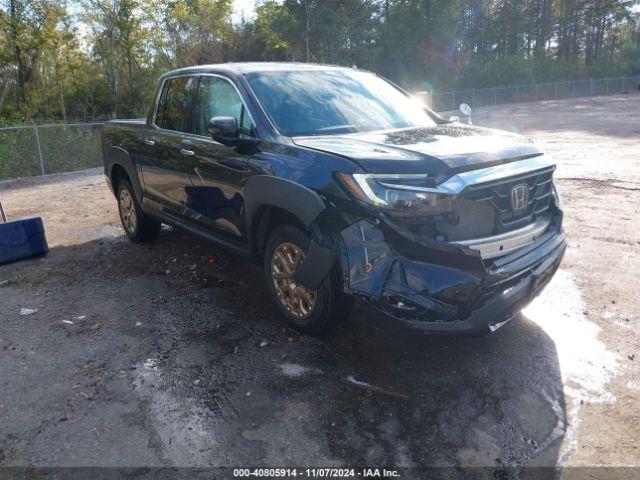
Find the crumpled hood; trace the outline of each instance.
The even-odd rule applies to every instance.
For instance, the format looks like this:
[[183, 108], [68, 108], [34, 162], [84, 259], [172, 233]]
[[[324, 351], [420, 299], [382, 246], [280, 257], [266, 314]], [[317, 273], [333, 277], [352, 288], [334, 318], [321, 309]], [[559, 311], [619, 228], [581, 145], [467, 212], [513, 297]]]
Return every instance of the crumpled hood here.
[[359, 164], [362, 169], [370, 173], [410, 173], [449, 174], [475, 169], [539, 155], [543, 152], [527, 139], [519, 135], [497, 130], [464, 125], [457, 123], [433, 126], [342, 135], [297, 137], [293, 138], [294, 144], [346, 157]]

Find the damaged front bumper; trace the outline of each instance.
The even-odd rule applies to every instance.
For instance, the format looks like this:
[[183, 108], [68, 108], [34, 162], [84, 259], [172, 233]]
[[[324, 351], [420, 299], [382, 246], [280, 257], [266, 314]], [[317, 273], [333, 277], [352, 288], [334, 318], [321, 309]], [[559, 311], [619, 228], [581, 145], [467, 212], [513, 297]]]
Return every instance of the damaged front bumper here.
[[361, 220], [342, 230], [339, 248], [343, 270], [345, 291], [361, 298], [367, 303], [410, 328], [432, 333], [475, 334], [494, 331], [518, 314], [545, 286], [558, 268], [566, 247], [565, 237], [561, 227], [561, 213], [546, 229], [527, 245], [496, 258], [483, 258], [479, 250], [464, 245], [404, 237], [398, 232], [402, 229], [394, 224], [391, 219]]

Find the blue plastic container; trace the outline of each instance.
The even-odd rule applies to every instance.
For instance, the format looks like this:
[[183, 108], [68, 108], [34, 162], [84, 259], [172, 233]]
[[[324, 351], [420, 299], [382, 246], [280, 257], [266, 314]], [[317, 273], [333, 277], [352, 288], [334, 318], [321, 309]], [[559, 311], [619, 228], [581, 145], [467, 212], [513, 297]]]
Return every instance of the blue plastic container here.
[[37, 217], [2, 223], [0, 223], [0, 264], [11, 262], [46, 253], [48, 249], [42, 218]]

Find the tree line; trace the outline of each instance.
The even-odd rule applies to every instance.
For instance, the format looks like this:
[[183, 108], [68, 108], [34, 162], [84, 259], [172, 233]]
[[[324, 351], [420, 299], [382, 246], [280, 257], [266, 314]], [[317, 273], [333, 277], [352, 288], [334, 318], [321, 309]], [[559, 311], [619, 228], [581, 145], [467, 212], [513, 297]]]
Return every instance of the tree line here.
[[233, 0], [0, 0], [0, 121], [7, 123], [35, 119], [86, 120], [145, 115], [156, 76], [167, 70], [189, 65], [235, 61], [293, 61], [348, 65], [373, 70], [410, 89], [444, 89], [493, 86], [607, 76], [640, 74], [640, 1], [621, 0], [258, 0], [254, 17], [232, 21]]

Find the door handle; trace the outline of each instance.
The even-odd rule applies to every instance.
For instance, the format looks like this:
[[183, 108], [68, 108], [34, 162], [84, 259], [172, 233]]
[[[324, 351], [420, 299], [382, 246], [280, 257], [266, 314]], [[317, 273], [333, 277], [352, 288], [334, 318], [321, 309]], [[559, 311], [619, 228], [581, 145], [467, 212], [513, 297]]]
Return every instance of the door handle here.
[[180, 151], [181, 153], [182, 154], [186, 156], [194, 156], [195, 154], [196, 153], [192, 150], [182, 148]]
[[155, 143], [154, 139], [150, 138], [145, 138], [144, 141], [144, 143], [150, 146], [154, 146], [155, 144]]

